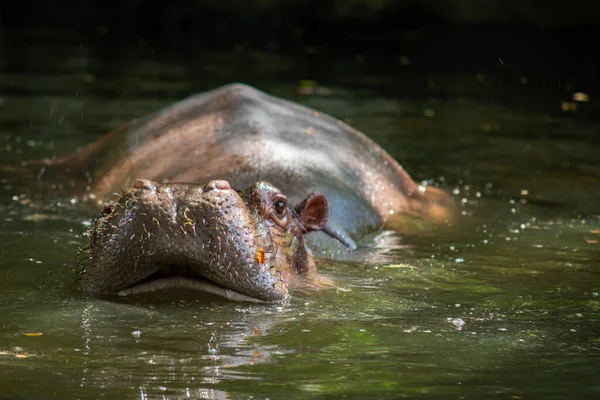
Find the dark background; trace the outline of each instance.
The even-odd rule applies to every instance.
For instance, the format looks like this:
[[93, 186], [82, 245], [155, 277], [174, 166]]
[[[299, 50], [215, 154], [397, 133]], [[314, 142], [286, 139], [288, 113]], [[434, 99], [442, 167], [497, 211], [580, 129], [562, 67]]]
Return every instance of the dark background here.
[[209, 49], [238, 49], [249, 47], [314, 58], [320, 54], [352, 54], [388, 56], [426, 54], [419, 67], [424, 69], [440, 67], [478, 70], [488, 64], [500, 69], [498, 58], [508, 61], [512, 58], [525, 59], [533, 71], [553, 78], [575, 75], [589, 83], [596, 79], [598, 56], [595, 27], [600, 15], [600, 2], [581, 0], [562, 1], [552, 0], [507, 1], [503, 0], [275, 0], [199, 0], [195, 1], [131, 0], [48, 1], [22, 0], [1, 3], [0, 8], [0, 29], [4, 41], [23, 40], [23, 36], [61, 33], [67, 40], [80, 40], [82, 45], [109, 48], [108, 58], [121, 57], [126, 54], [165, 58], [200, 52]]

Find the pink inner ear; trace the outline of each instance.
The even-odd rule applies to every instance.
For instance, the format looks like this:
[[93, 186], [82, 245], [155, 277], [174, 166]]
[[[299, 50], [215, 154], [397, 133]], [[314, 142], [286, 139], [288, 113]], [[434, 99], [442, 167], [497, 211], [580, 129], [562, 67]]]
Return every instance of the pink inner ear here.
[[309, 231], [319, 230], [323, 228], [327, 222], [329, 215], [329, 210], [327, 198], [321, 193], [315, 192], [308, 196], [296, 209], [300, 221], [306, 230]]

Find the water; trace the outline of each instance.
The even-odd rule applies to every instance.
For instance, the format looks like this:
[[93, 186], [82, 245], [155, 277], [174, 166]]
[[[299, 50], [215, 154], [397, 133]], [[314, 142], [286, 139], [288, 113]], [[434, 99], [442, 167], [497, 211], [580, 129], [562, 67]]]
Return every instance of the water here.
[[[22, 196], [38, 186], [39, 182], [2, 171], [0, 178], [0, 397], [9, 398], [270, 398], [339, 397], [383, 398], [546, 399], [595, 398], [600, 395], [600, 278], [598, 273], [600, 242], [600, 154], [596, 99], [579, 103], [577, 113], [561, 111], [562, 102], [571, 102], [573, 91], [586, 91], [585, 82], [571, 88], [548, 75], [524, 77], [515, 63], [509, 73], [487, 66], [461, 69], [459, 62], [428, 69], [406, 64], [406, 59], [387, 57], [322, 56], [299, 59], [262, 51], [206, 51], [182, 55], [139, 51], [129, 54], [69, 37], [29, 34], [17, 40], [0, 42], [0, 157], [3, 163], [70, 153], [121, 124], [191, 94], [238, 80], [343, 118], [372, 137], [404, 165], [415, 179], [445, 186], [460, 204], [458, 220], [450, 227], [403, 234], [384, 232], [341, 261], [320, 260], [319, 269], [336, 283], [337, 289], [295, 295], [289, 303], [270, 305], [235, 304], [203, 299], [110, 300], [84, 297], [73, 290], [74, 260], [81, 242], [79, 235], [95, 212], [68, 197]], [[319, 94], [299, 94], [302, 80], [318, 80]]]

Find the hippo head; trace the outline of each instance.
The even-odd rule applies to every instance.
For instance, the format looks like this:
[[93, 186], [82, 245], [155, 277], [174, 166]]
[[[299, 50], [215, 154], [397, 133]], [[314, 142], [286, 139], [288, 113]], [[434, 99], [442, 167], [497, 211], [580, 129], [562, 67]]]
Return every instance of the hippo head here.
[[80, 289], [88, 292], [125, 295], [165, 289], [203, 291], [233, 300], [250, 301], [279, 301], [289, 297], [289, 285], [295, 276], [316, 269], [311, 253], [304, 243], [303, 235], [311, 231], [321, 229], [327, 221], [329, 213], [327, 199], [321, 193], [314, 193], [294, 209], [288, 207], [286, 196], [269, 183], [259, 182], [240, 192], [231, 189], [227, 181], [212, 181], [205, 185], [182, 183], [161, 184], [146, 180], [138, 180], [115, 201], [107, 203], [89, 234], [88, 260], [82, 265], [79, 282]]

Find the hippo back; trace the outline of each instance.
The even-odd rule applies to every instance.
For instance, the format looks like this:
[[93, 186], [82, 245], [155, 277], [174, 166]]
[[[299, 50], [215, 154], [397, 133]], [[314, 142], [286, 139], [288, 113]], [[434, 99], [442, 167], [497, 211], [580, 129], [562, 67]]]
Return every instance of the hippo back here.
[[[89, 193], [103, 199], [120, 188], [129, 186], [138, 178], [167, 182], [205, 182], [215, 179], [226, 179], [234, 188], [241, 189], [261, 180], [271, 182], [289, 197], [291, 204], [296, 204], [313, 191], [323, 192], [330, 201], [330, 229], [351, 241], [381, 228], [390, 217], [409, 214], [442, 219], [448, 216], [443, 205], [447, 196], [437, 189], [418, 186], [395, 160], [362, 133], [335, 118], [306, 107], [278, 98], [242, 84], [233, 84], [192, 96], [113, 132], [64, 162], [90, 171], [91, 181]], [[321, 233], [316, 242], [327, 241]]]

